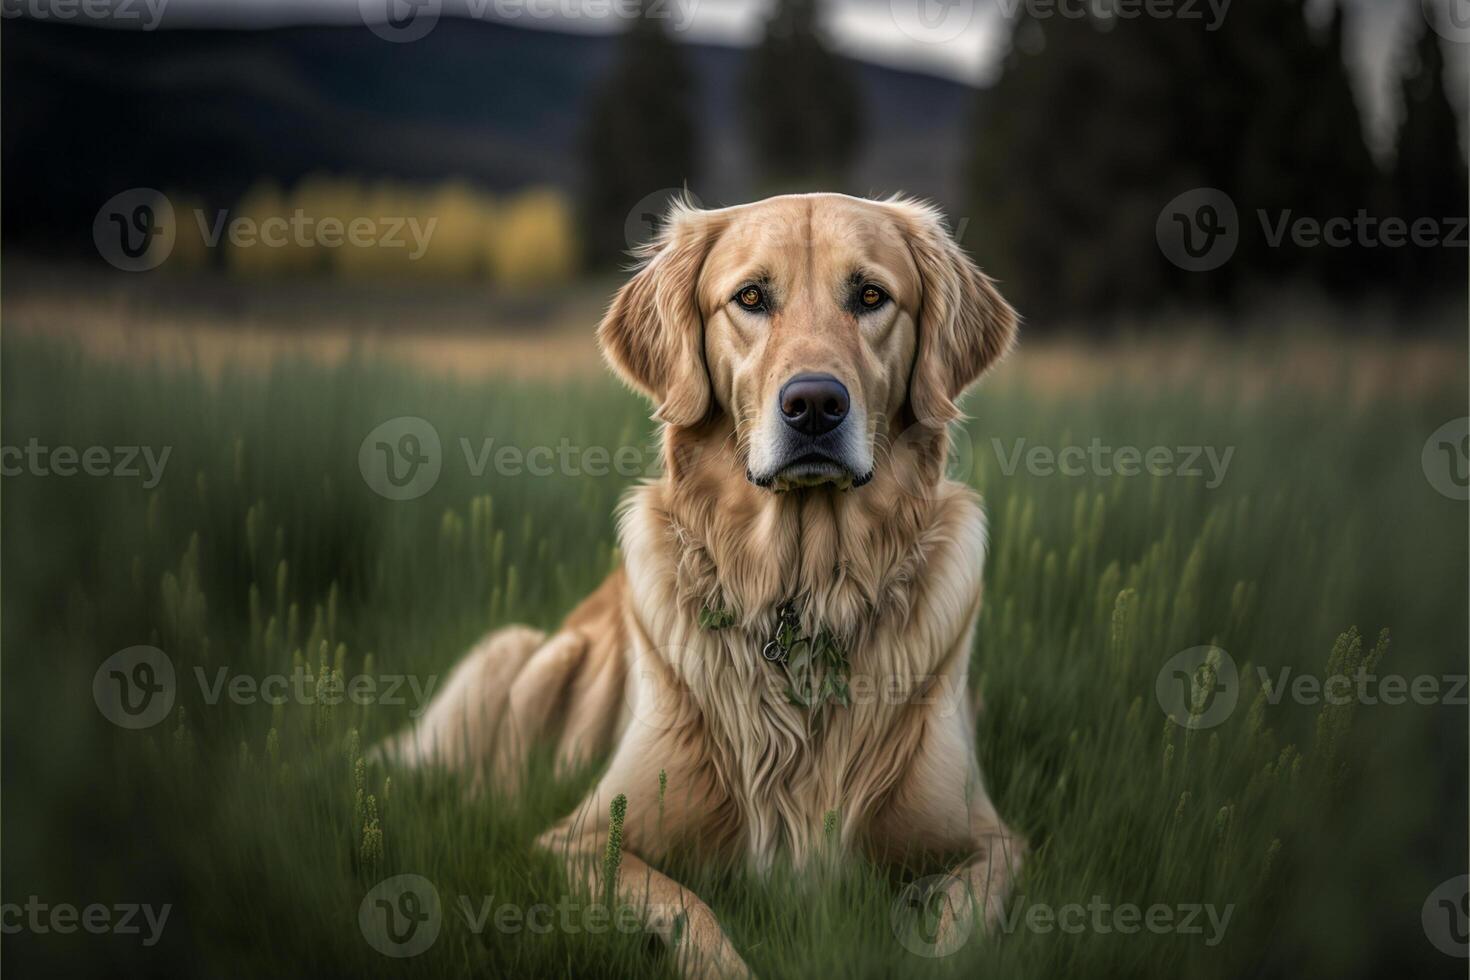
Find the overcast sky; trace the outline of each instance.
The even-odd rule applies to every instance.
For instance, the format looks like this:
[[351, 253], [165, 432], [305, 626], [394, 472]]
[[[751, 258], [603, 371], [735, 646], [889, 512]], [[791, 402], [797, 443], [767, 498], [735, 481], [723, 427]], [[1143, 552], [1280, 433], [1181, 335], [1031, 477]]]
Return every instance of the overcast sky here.
[[[922, 71], [981, 85], [993, 79], [1010, 40], [1006, 15], [1024, 4], [1037, 10], [1072, 8], [1088, 0], [825, 0], [826, 29], [834, 48], [861, 59]], [[624, 22], [606, 12], [633, 0], [0, 0], [4, 13], [59, 18], [60, 5], [106, 4], [163, 27], [202, 26], [268, 27], [289, 24], [361, 24], [365, 19], [381, 21], [390, 1], [405, 13], [414, 2], [443, 16], [482, 17], [526, 28], [599, 33], [620, 30]], [[1425, 27], [1423, 7], [1465, 0], [1342, 0], [1348, 11], [1348, 59], [1377, 141], [1385, 139], [1395, 111], [1394, 67], [1396, 54]], [[744, 45], [756, 40], [775, 0], [649, 0], [665, 13], [676, 37], [698, 42]], [[1150, 0], [1171, 5], [1206, 28], [1236, 4], [1264, 0]], [[1456, 73], [1451, 97], [1464, 109], [1464, 90], [1470, 83], [1470, 31], [1445, 48]], [[1319, 8], [1332, 0], [1310, 0]], [[129, 18], [115, 17], [120, 26]]]

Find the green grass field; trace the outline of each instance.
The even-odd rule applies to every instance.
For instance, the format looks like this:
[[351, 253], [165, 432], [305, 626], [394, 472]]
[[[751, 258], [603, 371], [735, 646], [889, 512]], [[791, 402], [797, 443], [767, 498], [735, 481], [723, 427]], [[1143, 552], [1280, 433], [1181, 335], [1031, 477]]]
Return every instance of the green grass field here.
[[[591, 775], [556, 783], [539, 766], [523, 799], [469, 798], [452, 779], [356, 768], [361, 749], [403, 724], [416, 700], [405, 683], [405, 704], [311, 704], [318, 678], [403, 675], [425, 686], [486, 631], [511, 621], [551, 627], [616, 564], [612, 509], [631, 476], [474, 474], [461, 445], [634, 447], [641, 466], [654, 461], [645, 407], [611, 382], [452, 382], [361, 359], [330, 368], [294, 362], [208, 381], [186, 370], [126, 368], [51, 342], [7, 339], [3, 368], [5, 446], [170, 448], [161, 480], [145, 489], [145, 477], [6, 475], [3, 494], [4, 902], [171, 904], [162, 938], [23, 930], [0, 943], [13, 975], [512, 976], [672, 974], [671, 962], [637, 933], [608, 928], [529, 842], [573, 806]], [[1007, 365], [974, 397], [955, 470], [986, 495], [992, 546], [972, 677], [985, 694], [978, 746], [993, 798], [1034, 850], [1012, 908], [1208, 906], [1229, 920], [1217, 931], [1201, 911], [1192, 928], [1122, 933], [1118, 917], [1066, 931], [1022, 918], [1007, 935], [975, 936], [951, 956], [919, 956], [923, 932], [892, 926], [905, 884], [854, 862], [819, 878], [713, 878], [694, 867], [678, 871], [708, 901], [759, 976], [1452, 976], [1464, 970], [1426, 937], [1420, 910], [1433, 888], [1466, 869], [1466, 708], [1452, 705], [1272, 702], [1260, 680], [1352, 669], [1389, 633], [1377, 674], [1465, 675], [1468, 512], [1427, 480], [1420, 455], [1429, 433], [1465, 412], [1465, 382], [1403, 385], [1364, 396], [1348, 382], [1371, 344], [1320, 345], [1311, 386], [1268, 368], [1285, 357], [1276, 343], [1196, 340], [1194, 355], [1143, 383], [1100, 354], [1093, 385], [1044, 389]], [[1056, 474], [1008, 463], [1015, 446], [1086, 447], [1095, 436], [1108, 446], [1234, 448], [1222, 480], [1182, 475]], [[375, 426], [401, 415], [428, 419], [442, 440], [442, 473], [426, 495], [398, 502], [373, 493], [359, 470], [359, 447]], [[93, 697], [94, 674], [112, 654], [143, 643], [163, 649], [176, 672], [175, 704], [163, 722], [139, 731], [111, 724]], [[443, 903], [438, 939], [419, 956], [388, 959], [364, 939], [358, 908], [377, 881], [408, 872], [428, 878]], [[1175, 654], [1208, 643], [1224, 648], [1239, 670], [1235, 709], [1215, 727], [1191, 729], [1170, 722], [1156, 696], [1156, 677]], [[296, 670], [312, 681], [283, 704], [211, 692], [222, 676], [246, 685]], [[474, 923], [487, 907], [551, 905], [519, 926]]]

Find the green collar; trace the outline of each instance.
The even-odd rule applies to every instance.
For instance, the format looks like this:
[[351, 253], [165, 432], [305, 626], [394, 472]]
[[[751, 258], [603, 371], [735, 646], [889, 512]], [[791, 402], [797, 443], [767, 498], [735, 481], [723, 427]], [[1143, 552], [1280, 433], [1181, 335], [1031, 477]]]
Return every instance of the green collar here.
[[[764, 660], [783, 669], [788, 681], [786, 693], [790, 703], [810, 708], [830, 699], [843, 706], [851, 704], [848, 683], [850, 668], [846, 647], [827, 627], [819, 627], [815, 636], [804, 634], [794, 600], [787, 600], [778, 607], [776, 630], [760, 650]], [[731, 610], [704, 607], [699, 614], [699, 626], [716, 632], [735, 624], [737, 617]]]

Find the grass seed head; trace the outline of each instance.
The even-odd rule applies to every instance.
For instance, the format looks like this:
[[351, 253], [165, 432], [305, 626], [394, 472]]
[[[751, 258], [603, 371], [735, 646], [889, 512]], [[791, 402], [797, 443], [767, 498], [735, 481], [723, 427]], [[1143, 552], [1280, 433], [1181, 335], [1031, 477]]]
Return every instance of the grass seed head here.
[[628, 802], [626, 795], [619, 793], [611, 802], [609, 810], [610, 820], [608, 839], [604, 856], [603, 875], [605, 898], [609, 908], [613, 907], [616, 894], [617, 880], [621, 863], [624, 821], [626, 816]]
[[369, 795], [367, 799], [360, 848], [360, 852], [363, 862], [370, 865], [376, 865], [382, 860], [384, 840], [382, 827], [378, 815], [375, 797]]

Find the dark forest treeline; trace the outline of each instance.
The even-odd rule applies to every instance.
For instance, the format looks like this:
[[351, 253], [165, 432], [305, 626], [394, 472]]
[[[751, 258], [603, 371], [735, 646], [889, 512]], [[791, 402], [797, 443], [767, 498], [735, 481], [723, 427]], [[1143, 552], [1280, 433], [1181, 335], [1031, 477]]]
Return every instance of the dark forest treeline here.
[[[1450, 235], [1467, 212], [1466, 174], [1456, 117], [1446, 96], [1441, 38], [1426, 25], [1399, 53], [1402, 105], [1392, 159], [1381, 163], [1371, 154], [1343, 56], [1343, 15], [1335, 7], [1323, 24], [1310, 23], [1301, 0], [1259, 0], [1234, 5], [1213, 31], [1194, 20], [1097, 16], [1018, 18], [999, 82], [977, 94], [971, 125], [962, 237], [1032, 318], [1134, 312], [1174, 303], [1224, 304], [1275, 286], [1308, 283], [1347, 302], [1367, 294], [1390, 295], [1411, 306], [1463, 291], [1470, 249], [1439, 243], [1425, 245], [1395, 231], [1419, 226], [1422, 240]], [[690, 156], [696, 125], [739, 126], [751, 149], [761, 190], [840, 189], [869, 124], [844, 62], [827, 51], [817, 25], [815, 0], [782, 0], [749, 61], [738, 119], [696, 120], [679, 49], [655, 21], [642, 20], [624, 41], [621, 60], [587, 125], [584, 212], [590, 261], [604, 266], [624, 258], [627, 204], [660, 187], [697, 186], [698, 164]], [[1190, 271], [1166, 257], [1157, 227], [1167, 203], [1199, 188], [1214, 188], [1234, 207], [1230, 259], [1206, 271]], [[1312, 244], [1311, 227], [1326, 228], [1327, 242]]]
[[[658, 5], [645, 4], [646, 12], [624, 36], [620, 56], [606, 86], [590, 107], [584, 148], [585, 174], [582, 208], [590, 263], [605, 266], [627, 259], [626, 227], [630, 206], [643, 205], [648, 194], [695, 185], [699, 170], [694, 157], [696, 103], [683, 51], [665, 31]], [[843, 186], [862, 138], [861, 105], [849, 63], [832, 53], [819, 33], [817, 0], [780, 0], [760, 44], [750, 53], [740, 86], [741, 112], [734, 118], [701, 120], [706, 125], [737, 128], [753, 160], [753, 181], [762, 195]]]
[[[1427, 27], [1403, 60], [1405, 113], [1391, 170], [1380, 169], [1369, 150], [1344, 61], [1341, 11], [1315, 29], [1304, 15], [1302, 0], [1269, 0], [1236, 6], [1215, 32], [1172, 20], [1052, 19], [1022, 23], [998, 85], [980, 95], [974, 125], [972, 245], [1015, 290], [1018, 303], [1039, 314], [1072, 314], [1137, 308], [1162, 298], [1221, 302], [1257, 288], [1306, 280], [1339, 297], [1389, 290], [1409, 300], [1443, 289], [1464, 289], [1467, 251], [1462, 247], [1386, 245], [1398, 237], [1385, 219], [1434, 219], [1436, 233], [1451, 230], [1443, 219], [1466, 215], [1466, 176], [1453, 113], [1446, 97], [1439, 37]], [[1217, 188], [1235, 205], [1234, 254], [1207, 274], [1180, 268], [1163, 258], [1155, 233], [1161, 210], [1175, 197], [1197, 188]], [[1331, 222], [1334, 243], [1313, 244], [1312, 228]]]

